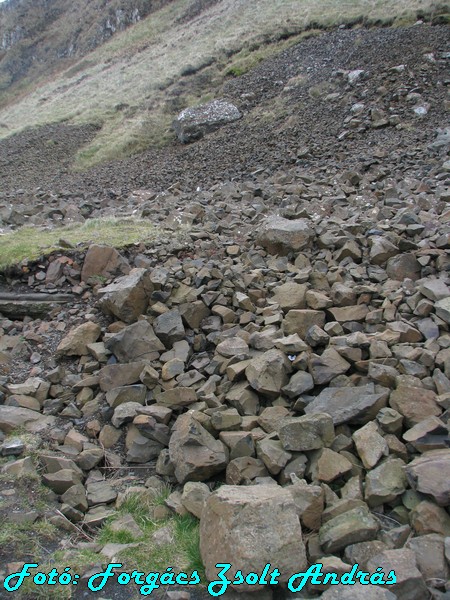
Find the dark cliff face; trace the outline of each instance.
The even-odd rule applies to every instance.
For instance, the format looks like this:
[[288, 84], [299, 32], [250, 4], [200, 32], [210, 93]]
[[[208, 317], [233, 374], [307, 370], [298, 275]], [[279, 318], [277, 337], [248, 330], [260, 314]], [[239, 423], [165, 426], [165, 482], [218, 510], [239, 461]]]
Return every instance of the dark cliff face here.
[[8, 0], [0, 5], [0, 93], [26, 77], [31, 79], [48, 74], [62, 66], [68, 59], [79, 58], [116, 34], [174, 0]]

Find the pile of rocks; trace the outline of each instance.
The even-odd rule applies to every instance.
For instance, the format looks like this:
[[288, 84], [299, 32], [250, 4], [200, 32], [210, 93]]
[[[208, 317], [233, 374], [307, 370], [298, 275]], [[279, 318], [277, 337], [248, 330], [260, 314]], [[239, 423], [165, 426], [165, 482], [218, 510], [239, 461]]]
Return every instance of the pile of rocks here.
[[[134, 207], [172, 232], [188, 226], [187, 241], [139, 248], [126, 256], [108, 247], [92, 246], [86, 256], [69, 263], [61, 255], [27, 268], [26, 280], [41, 291], [70, 286], [80, 299], [77, 306], [54, 311], [53, 357], [42, 355], [24, 382], [13, 382], [6, 374], [1, 389], [0, 430], [7, 434], [19, 427], [38, 432], [51, 443], [39, 456], [44, 468], [43, 482], [58, 495], [60, 512], [75, 523], [100, 524], [113, 512], [119, 491], [103, 466], [151, 465], [159, 477], [176, 485], [167, 505], [178, 513], [188, 511], [201, 519], [201, 546], [208, 577], [216, 576], [215, 562], [229, 562], [246, 573], [271, 563], [282, 571], [281, 583], [313, 563], [323, 563], [325, 571], [346, 572], [357, 562], [362, 570], [396, 570], [397, 584], [388, 589], [399, 599], [443, 598], [449, 580], [450, 502], [450, 461], [448, 416], [450, 404], [450, 323], [449, 256], [448, 163], [442, 157], [427, 178], [381, 179], [377, 164], [365, 172], [348, 171], [338, 177], [292, 168], [269, 178], [256, 174], [251, 181], [225, 183], [189, 196], [177, 189], [158, 195], [134, 194]], [[3, 364], [14, 358], [19, 336], [45, 347], [46, 322], [2, 320]], [[28, 456], [7, 464], [6, 471], [17, 474], [35, 469]], [[24, 445], [7, 439], [2, 445], [2, 454], [20, 456]], [[366, 597], [367, 588], [354, 589], [352, 598]], [[67, 332], [69, 317], [79, 323]]]

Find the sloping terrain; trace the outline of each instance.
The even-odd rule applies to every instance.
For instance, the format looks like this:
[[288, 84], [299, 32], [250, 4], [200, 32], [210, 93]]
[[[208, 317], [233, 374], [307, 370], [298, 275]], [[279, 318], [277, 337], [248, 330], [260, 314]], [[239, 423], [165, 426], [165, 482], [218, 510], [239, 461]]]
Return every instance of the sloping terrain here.
[[[184, 75], [160, 91], [171, 119], [189, 96], [210, 89], [236, 103], [244, 117], [189, 145], [181, 145], [171, 132], [165, 146], [78, 172], [75, 167], [108, 129], [107, 122], [67, 122], [26, 129], [0, 140], [0, 551], [0, 599], [3, 579], [25, 561], [42, 563], [44, 568], [68, 566], [82, 577], [75, 587], [37, 590], [30, 577], [17, 596], [22, 600], [98, 597], [86, 589], [87, 578], [113, 561], [123, 563], [125, 571], [197, 570], [211, 581], [215, 557], [247, 572], [255, 568], [245, 542], [250, 536], [263, 562], [286, 565], [281, 584], [263, 588], [268, 600], [293, 598], [286, 588], [287, 577], [319, 562], [329, 571], [347, 572], [357, 563], [362, 571], [395, 570], [398, 579], [393, 586], [311, 587], [300, 592], [304, 598], [385, 598], [401, 600], [446, 599], [450, 590], [450, 438], [449, 434], [450, 384], [449, 38], [447, 27], [422, 22], [405, 28], [342, 27], [298, 40], [247, 71], [244, 53], [221, 64], [232, 71], [215, 86], [204, 70]], [[139, 598], [138, 585], [118, 586], [112, 581], [101, 597]], [[2, 114], [38, 119], [33, 100], [25, 101]], [[201, 33], [205, 14], [220, 16], [221, 2], [192, 18]], [[203, 587], [182, 588], [192, 600], [209, 596]], [[151, 595], [162, 599], [170, 589], [162, 587]], [[140, 58], [130, 54], [131, 69]]]
[[73, 124], [96, 124], [101, 127], [94, 140], [80, 151], [76, 165], [83, 167], [138, 152], [149, 146], [161, 147], [171, 139], [170, 124], [178, 111], [203, 99], [223, 94], [222, 85], [227, 74], [240, 74], [267, 54], [295, 42], [306, 30], [357, 23], [390, 24], [394, 22], [413, 22], [420, 16], [437, 20], [446, 12], [445, 6], [416, 0], [402, 4], [391, 0], [361, 0], [345, 3], [330, 0], [318, 3], [312, 0], [300, 3], [295, 0], [261, 0], [257, 3], [240, 0], [226, 0], [210, 3], [200, 3], [200, 11], [194, 10], [198, 3], [188, 0], [180, 0], [167, 4], [133, 26], [114, 35], [112, 39], [56, 75], [42, 81], [34, 81], [19, 95], [13, 95], [0, 112], [0, 136], [8, 136], [27, 127], [58, 122]]

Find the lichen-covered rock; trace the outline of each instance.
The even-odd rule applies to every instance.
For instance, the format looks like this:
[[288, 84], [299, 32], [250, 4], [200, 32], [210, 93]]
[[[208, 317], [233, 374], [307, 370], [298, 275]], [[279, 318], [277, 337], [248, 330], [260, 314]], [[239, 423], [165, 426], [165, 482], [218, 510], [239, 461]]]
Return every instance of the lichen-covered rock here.
[[236, 106], [231, 103], [224, 100], [214, 100], [207, 103], [184, 109], [173, 123], [173, 127], [178, 138], [183, 143], [187, 143], [192, 142], [201, 138], [206, 134], [211, 132], [224, 125], [240, 119], [242, 115]]

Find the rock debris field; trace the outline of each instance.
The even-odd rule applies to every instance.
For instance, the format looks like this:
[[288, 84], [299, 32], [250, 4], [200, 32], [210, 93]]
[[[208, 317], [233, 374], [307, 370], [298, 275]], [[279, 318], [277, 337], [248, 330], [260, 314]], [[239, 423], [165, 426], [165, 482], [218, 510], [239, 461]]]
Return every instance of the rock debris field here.
[[[187, 146], [176, 143], [157, 157], [161, 175], [140, 173], [150, 154], [98, 169], [95, 174], [55, 176], [51, 160], [43, 170], [43, 184], [36, 190], [36, 178], [20, 175], [15, 189], [13, 164], [0, 199], [0, 221], [5, 231], [27, 224], [67, 224], [107, 215], [147, 218], [164, 232], [155, 242], [119, 250], [93, 243], [88, 250], [62, 249], [36, 262], [27, 261], [2, 276], [5, 293], [46, 294], [45, 307], [2, 301], [0, 311], [0, 432], [3, 461], [0, 512], [3, 519], [49, 520], [71, 533], [70, 524], [90, 532], [114, 514], [128, 488], [144, 496], [166, 481], [173, 486], [163, 509], [200, 518], [200, 550], [208, 581], [217, 578], [216, 562], [228, 562], [244, 573], [261, 572], [268, 562], [281, 571], [278, 587], [236, 586], [223, 597], [284, 598], [442, 600], [450, 598], [450, 291], [449, 128], [448, 124], [448, 29], [418, 25], [407, 30], [339, 31], [308, 40], [228, 84], [227, 96], [243, 114], [243, 118]], [[395, 585], [308, 585], [299, 593], [286, 589], [290, 576], [321, 562], [323, 572], [347, 573], [357, 562], [361, 571], [395, 571]], [[35, 473], [53, 494], [48, 508], [17, 506], [13, 478]], [[282, 98], [291, 112], [268, 123], [253, 116], [263, 98], [275, 103]], [[30, 153], [33, 131], [0, 143], [3, 163], [16, 144]], [[24, 556], [2, 556], [3, 576]], [[324, 61], [322, 51], [330, 46], [341, 49]], [[109, 563], [114, 555], [99, 554], [100, 565]], [[196, 589], [182, 598], [199, 597]], [[281, 118], [292, 121], [283, 130]], [[102, 183], [113, 173], [111, 186]]]

